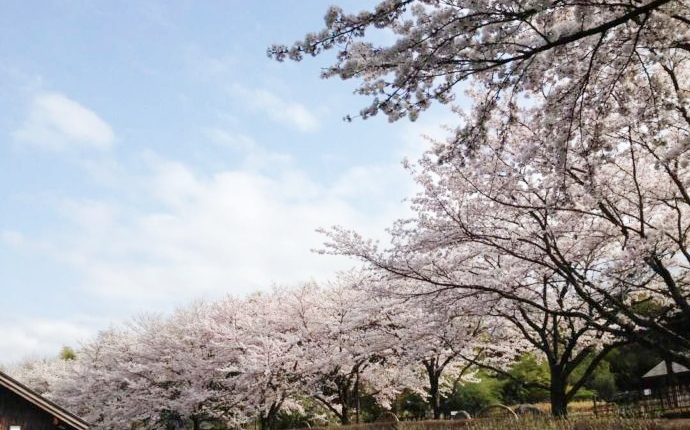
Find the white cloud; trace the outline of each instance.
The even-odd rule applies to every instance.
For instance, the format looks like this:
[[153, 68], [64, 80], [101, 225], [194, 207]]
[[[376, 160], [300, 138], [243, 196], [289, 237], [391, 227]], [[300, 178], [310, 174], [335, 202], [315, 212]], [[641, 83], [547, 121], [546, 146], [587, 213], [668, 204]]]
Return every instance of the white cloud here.
[[323, 238], [313, 230], [322, 225], [342, 224], [357, 226], [383, 224], [368, 220], [345, 200], [331, 197], [330, 190], [316, 184], [299, 171], [285, 170], [275, 179], [254, 172], [240, 171], [224, 171], [209, 177], [201, 177], [182, 164], [163, 160], [151, 161], [151, 176], [139, 185], [159, 206], [158, 210], [140, 210], [122, 216], [111, 223], [102, 222], [104, 210], [90, 201], [69, 203], [72, 219], [82, 227], [79, 237], [59, 250], [85, 276], [84, 287], [106, 296], [130, 300], [170, 301], [181, 302], [203, 294], [217, 295], [227, 292], [242, 293], [269, 286], [274, 282], [292, 283], [316, 277], [327, 277], [344, 263], [312, 254], [309, 249], [320, 246]]
[[204, 135], [216, 144], [236, 150], [244, 152], [257, 151], [258, 146], [252, 137], [242, 134], [232, 133], [223, 129], [215, 127], [210, 127], [203, 130]]
[[317, 116], [303, 105], [299, 103], [285, 101], [276, 95], [269, 91], [264, 89], [250, 89], [237, 85], [232, 87], [231, 94], [240, 96], [247, 105], [257, 110], [264, 112], [268, 117], [274, 121], [288, 125], [302, 132], [312, 132], [317, 130], [320, 125]]
[[184, 59], [191, 73], [198, 78], [206, 81], [211, 80], [218, 80], [225, 83], [229, 79], [233, 79], [233, 72], [242, 66], [242, 61], [233, 56], [214, 57], [206, 54], [201, 47], [189, 43], [184, 50]]
[[59, 354], [63, 346], [78, 347], [76, 343], [86, 340], [95, 334], [94, 330], [90, 328], [92, 321], [76, 318], [71, 321], [46, 319], [37, 319], [23, 318], [11, 320], [3, 318], [0, 322], [0, 326], [2, 330], [2, 342], [0, 342], [0, 356], [5, 364], [15, 363], [28, 356], [33, 357], [53, 357]]
[[[75, 229], [65, 229], [59, 238], [52, 239], [54, 257], [68, 264], [81, 274], [83, 288], [89, 292], [134, 306], [162, 308], [201, 296], [215, 297], [227, 293], [240, 294], [269, 287], [275, 282], [290, 284], [311, 279], [330, 279], [336, 270], [346, 269], [359, 263], [346, 258], [316, 255], [310, 250], [321, 247], [325, 239], [316, 229], [338, 225], [354, 228], [369, 236], [385, 236], [384, 230], [405, 209], [401, 199], [408, 193], [409, 185], [400, 165], [355, 168], [331, 185], [320, 184], [287, 161], [266, 172], [249, 169], [219, 171], [209, 175], [200, 174], [182, 163], [166, 159], [149, 152], [141, 156], [148, 170], [142, 175], [128, 175], [128, 196], [134, 201], [147, 202], [144, 206], [115, 207], [112, 201], [74, 200], [63, 202], [59, 211], [74, 224]], [[257, 147], [246, 154], [246, 158], [276, 156]]]
[[0, 242], [8, 245], [14, 247], [18, 247], [22, 246], [25, 242], [23, 235], [20, 232], [9, 230], [2, 230], [0, 233]]
[[[357, 230], [366, 236], [386, 240], [385, 228], [405, 213], [407, 205], [400, 200], [409, 194], [411, 184], [398, 162], [389, 165], [352, 167], [331, 184], [323, 184], [300, 169], [287, 157], [268, 151], [253, 141], [218, 130], [208, 136], [228, 142], [240, 142], [240, 152], [246, 161], [237, 169], [202, 173], [185, 164], [148, 151], [139, 156], [136, 173], [121, 165], [113, 169], [112, 160], [103, 160], [112, 177], [107, 183], [118, 183], [112, 194], [100, 197], [62, 199], [56, 210], [69, 222], [51, 233], [33, 237], [5, 230], [0, 237], [6, 243], [20, 243], [54, 262], [62, 263], [84, 292], [80, 299], [94, 312], [123, 319], [142, 311], [166, 311], [200, 297], [213, 298], [228, 294], [243, 294], [270, 287], [275, 283], [291, 285], [303, 281], [332, 279], [336, 271], [360, 264], [352, 259], [314, 254], [311, 250], [322, 247], [325, 238], [314, 230], [339, 225]], [[65, 329], [65, 333], [48, 342], [45, 326], [27, 321], [14, 324], [0, 320], [0, 331], [10, 333], [16, 349], [26, 351], [58, 351], [61, 343], [75, 344], [70, 339], [82, 334], [80, 326]], [[102, 329], [106, 323], [100, 321], [89, 326], [92, 332]], [[263, 165], [271, 168], [254, 169], [246, 165]], [[260, 160], [277, 160], [279, 163], [264, 163]], [[99, 168], [90, 164], [89, 171]]]
[[115, 136], [111, 127], [94, 112], [75, 101], [59, 93], [42, 93], [34, 97], [31, 104], [28, 117], [18, 130], [13, 133], [15, 140], [23, 144], [57, 150], [61, 150], [76, 146], [100, 149], [106, 149], [112, 146], [115, 140]]
[[267, 169], [275, 170], [277, 166], [289, 166], [293, 161], [292, 157], [286, 154], [271, 152], [259, 146], [252, 137], [239, 133], [233, 133], [221, 128], [213, 127], [203, 129], [203, 134], [212, 142], [218, 145], [240, 152], [243, 157], [242, 169], [253, 171]]

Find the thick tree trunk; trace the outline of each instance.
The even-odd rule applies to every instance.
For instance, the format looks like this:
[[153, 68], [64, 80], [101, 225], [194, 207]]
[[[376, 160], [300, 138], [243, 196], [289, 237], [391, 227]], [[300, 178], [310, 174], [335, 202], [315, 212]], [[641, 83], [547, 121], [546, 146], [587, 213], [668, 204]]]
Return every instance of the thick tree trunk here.
[[433, 412], [433, 419], [440, 419], [441, 415], [441, 400], [439, 388], [439, 384], [441, 373], [433, 364], [432, 362], [424, 362], [428, 374], [429, 382], [428, 402]]
[[429, 402], [433, 412], [433, 419], [440, 419], [441, 414], [440, 393], [439, 394], [438, 380], [436, 380], [433, 386], [430, 387]]
[[342, 414], [341, 412], [340, 420], [342, 425], [349, 425], [350, 423], [350, 416], [349, 418], [350, 413], [349, 406], [347, 402], [343, 402], [342, 407]]
[[345, 379], [338, 384], [339, 398], [341, 405], [341, 411], [340, 420], [342, 425], [349, 425], [350, 421], [351, 383], [351, 379]]
[[275, 402], [271, 405], [266, 413], [262, 415], [260, 420], [261, 422], [261, 430], [270, 430], [274, 428], [276, 423], [278, 413], [282, 405], [282, 401], [278, 401], [280, 402]]
[[567, 404], [568, 402], [566, 394], [567, 382], [561, 375], [560, 369], [556, 368], [557, 369], [551, 369], [550, 396], [551, 406], [551, 412], [554, 417], [567, 417]]

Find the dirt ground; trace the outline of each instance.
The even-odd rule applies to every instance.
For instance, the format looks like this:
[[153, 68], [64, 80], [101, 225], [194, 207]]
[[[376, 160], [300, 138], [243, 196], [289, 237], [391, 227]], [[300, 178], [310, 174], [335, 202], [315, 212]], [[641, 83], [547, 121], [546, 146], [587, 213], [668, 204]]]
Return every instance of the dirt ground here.
[[690, 430], [690, 419], [686, 418], [680, 419], [669, 419], [659, 420], [659, 430]]

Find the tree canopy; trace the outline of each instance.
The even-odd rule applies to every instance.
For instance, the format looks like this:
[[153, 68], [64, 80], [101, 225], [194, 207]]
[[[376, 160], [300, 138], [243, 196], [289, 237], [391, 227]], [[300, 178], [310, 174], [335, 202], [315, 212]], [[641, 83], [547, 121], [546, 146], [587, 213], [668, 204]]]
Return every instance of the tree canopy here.
[[[666, 0], [621, 2], [565, 1], [381, 1], [373, 10], [351, 15], [336, 7], [328, 9], [325, 28], [289, 46], [276, 45], [268, 50], [271, 58], [296, 60], [334, 50], [337, 58], [322, 76], [358, 80], [358, 92], [370, 96], [373, 102], [359, 113], [364, 119], [381, 111], [393, 121], [406, 116], [413, 120], [433, 102], [450, 103], [458, 96], [460, 81], [470, 80], [471, 109], [459, 110], [458, 126], [446, 141], [437, 142], [411, 171], [424, 190], [413, 201], [417, 218], [402, 221], [393, 229], [394, 247], [381, 252], [355, 233], [340, 229], [330, 231], [329, 252], [356, 256], [398, 277], [409, 277], [448, 289], [490, 290], [524, 303], [524, 292], [549, 278], [554, 297], [569, 298], [582, 303], [557, 312], [562, 316], [577, 318], [613, 335], [645, 343], [688, 365], [690, 306], [688, 231], [690, 203], [688, 160], [690, 145], [689, 85], [690, 13], [688, 2]], [[370, 33], [375, 28], [394, 33], [394, 41], [386, 45], [374, 43]]]

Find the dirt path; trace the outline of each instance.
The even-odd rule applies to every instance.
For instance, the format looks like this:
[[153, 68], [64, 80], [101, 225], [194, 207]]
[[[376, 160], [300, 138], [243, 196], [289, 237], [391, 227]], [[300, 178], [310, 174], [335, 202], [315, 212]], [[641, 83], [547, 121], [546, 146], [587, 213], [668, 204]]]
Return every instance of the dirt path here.
[[690, 419], [685, 418], [681, 419], [671, 419], [659, 420], [659, 430], [690, 430]]

